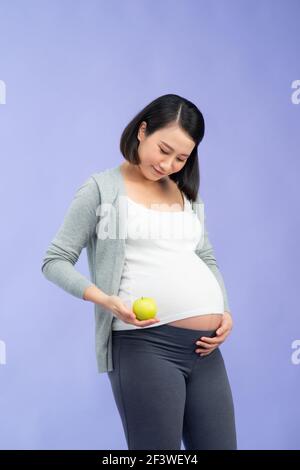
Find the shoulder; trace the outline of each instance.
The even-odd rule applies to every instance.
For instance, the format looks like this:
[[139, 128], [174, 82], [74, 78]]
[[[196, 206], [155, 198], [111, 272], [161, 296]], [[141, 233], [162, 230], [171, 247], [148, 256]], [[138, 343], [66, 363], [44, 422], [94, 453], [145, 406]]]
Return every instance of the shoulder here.
[[201, 204], [204, 204], [204, 202], [202, 198], [199, 194], [198, 192], [197, 196], [196, 201], [197, 202]]
[[198, 193], [195, 201], [192, 201], [192, 207], [193, 211], [197, 214], [201, 222], [204, 223], [204, 214], [205, 206], [204, 202], [202, 198]]
[[99, 183], [106, 184], [110, 184], [115, 180], [116, 180], [117, 173], [116, 169], [118, 168], [114, 167], [112, 168], [108, 168], [104, 170], [97, 172], [95, 172], [90, 175], [90, 178], [94, 180], [96, 183], [101, 184]]
[[112, 167], [101, 171], [92, 173], [85, 182], [92, 188], [93, 188], [94, 192], [97, 191], [100, 197], [100, 200], [104, 201], [108, 201], [112, 199], [118, 190], [120, 186], [120, 179], [118, 167]]
[[116, 168], [110, 168], [97, 172], [95, 172], [86, 177], [84, 181], [82, 182], [80, 187], [86, 186], [95, 187], [99, 186], [98, 187], [99, 190], [105, 190], [106, 187], [109, 187], [117, 181], [117, 177]]

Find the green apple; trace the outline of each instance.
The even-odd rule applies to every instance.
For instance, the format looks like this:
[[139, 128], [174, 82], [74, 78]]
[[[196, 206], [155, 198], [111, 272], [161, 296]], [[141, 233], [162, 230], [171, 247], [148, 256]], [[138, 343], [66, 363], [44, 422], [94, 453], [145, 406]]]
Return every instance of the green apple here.
[[157, 307], [156, 303], [154, 299], [150, 297], [140, 297], [133, 302], [133, 306], [132, 307], [135, 314], [138, 320], [146, 320], [154, 318], [157, 312]]

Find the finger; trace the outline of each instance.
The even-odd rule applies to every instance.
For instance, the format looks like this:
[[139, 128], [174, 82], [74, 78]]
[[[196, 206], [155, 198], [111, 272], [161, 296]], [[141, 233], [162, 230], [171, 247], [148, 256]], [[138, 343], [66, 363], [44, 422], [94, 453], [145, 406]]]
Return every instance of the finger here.
[[196, 349], [195, 352], [199, 354], [200, 352], [200, 354], [204, 354], [209, 353], [215, 349], [216, 348], [210, 348], [209, 350], [207, 349]]
[[200, 340], [206, 343], [211, 344], [218, 344], [219, 342], [219, 336], [218, 338], [214, 337], [215, 338], [207, 337], [201, 337]]
[[224, 334], [230, 331], [230, 327], [223, 325], [225, 326], [220, 327], [217, 331], [216, 329], [216, 334], [219, 336]]
[[158, 319], [142, 320], [135, 319], [134, 324], [138, 326], [147, 326], [158, 323], [159, 321]]
[[130, 311], [127, 311], [129, 321], [132, 321], [141, 326], [144, 325], [148, 325], [154, 323], [155, 323], [159, 320], [156, 318], [152, 318], [148, 320], [138, 320], [134, 312], [129, 310]]
[[132, 321], [136, 320], [136, 318], [135, 314], [129, 312], [128, 314], [127, 312], [127, 317], [128, 321]]
[[199, 341], [196, 342], [197, 346], [198, 346], [202, 347], [206, 349], [210, 349], [216, 346], [203, 342]]
[[213, 348], [213, 349], [207, 352], [204, 352], [200, 353], [200, 356], [206, 356], [212, 353], [213, 350], [217, 348]]
[[195, 351], [201, 354], [199, 355], [205, 355], [210, 354], [210, 353], [218, 348], [218, 346], [214, 346], [214, 347], [207, 349], [198, 349]]

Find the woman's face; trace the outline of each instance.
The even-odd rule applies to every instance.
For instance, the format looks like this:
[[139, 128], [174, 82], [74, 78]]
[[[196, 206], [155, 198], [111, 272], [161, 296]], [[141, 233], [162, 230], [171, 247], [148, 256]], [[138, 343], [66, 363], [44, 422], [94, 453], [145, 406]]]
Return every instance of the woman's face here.
[[[138, 166], [144, 177], [153, 181], [166, 179], [170, 174], [178, 172], [182, 169], [194, 148], [196, 143], [177, 125], [168, 126], [155, 132], [146, 138], [145, 134], [146, 124], [144, 121], [139, 128], [138, 137], [139, 142], [138, 152], [141, 162]], [[160, 175], [155, 169], [161, 172]]]

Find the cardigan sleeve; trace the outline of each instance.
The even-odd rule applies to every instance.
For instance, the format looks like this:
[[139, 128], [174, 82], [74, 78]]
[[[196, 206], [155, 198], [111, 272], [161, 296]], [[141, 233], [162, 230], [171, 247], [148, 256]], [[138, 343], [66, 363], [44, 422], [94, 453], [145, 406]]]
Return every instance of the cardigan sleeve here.
[[47, 279], [63, 289], [75, 297], [83, 299], [83, 295], [86, 288], [94, 284], [90, 280], [75, 269], [75, 265], [83, 248], [87, 245], [89, 239], [95, 233], [97, 221], [97, 209], [100, 203], [100, 195], [98, 186], [93, 176], [90, 176], [76, 191], [72, 201], [67, 210], [64, 219], [55, 236], [51, 242], [45, 254], [42, 262], [41, 271]]
[[196, 254], [203, 260], [215, 276], [221, 288], [223, 296], [224, 302], [224, 311], [231, 313], [229, 304], [228, 297], [223, 277], [218, 264], [215, 256], [214, 249], [210, 241], [208, 236], [208, 232], [206, 226], [206, 217], [204, 214], [204, 240], [201, 249], [196, 250]]

